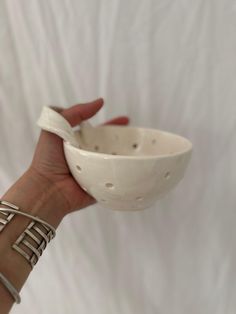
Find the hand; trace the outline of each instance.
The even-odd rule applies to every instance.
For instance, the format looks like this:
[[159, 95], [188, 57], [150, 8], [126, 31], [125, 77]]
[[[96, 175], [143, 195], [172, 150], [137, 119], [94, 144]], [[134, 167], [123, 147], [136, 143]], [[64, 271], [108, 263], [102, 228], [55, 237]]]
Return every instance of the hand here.
[[[59, 191], [61, 192], [69, 207], [66, 210], [65, 215], [75, 210], [81, 209], [95, 203], [96, 201], [82, 189], [72, 176], [66, 162], [63, 149], [63, 140], [55, 134], [43, 130], [41, 132], [32, 163], [29, 170], [39, 177], [46, 178], [50, 181], [52, 185], [57, 186]], [[87, 103], [76, 105], [67, 109], [52, 107], [55, 110], [61, 114], [71, 125], [73, 127], [81, 123], [81, 121], [88, 119], [95, 115], [100, 110], [103, 105], [103, 99], [100, 99]], [[129, 121], [128, 117], [122, 116], [106, 122], [105, 124], [127, 125]]]

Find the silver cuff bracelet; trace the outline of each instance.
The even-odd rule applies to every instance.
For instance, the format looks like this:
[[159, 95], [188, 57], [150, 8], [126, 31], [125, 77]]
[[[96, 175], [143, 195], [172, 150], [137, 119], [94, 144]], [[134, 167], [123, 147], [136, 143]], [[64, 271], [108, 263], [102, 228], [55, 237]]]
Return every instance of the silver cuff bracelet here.
[[[30, 265], [33, 270], [34, 265], [35, 266], [46, 247], [49, 242], [56, 236], [56, 232], [55, 228], [43, 220], [37, 217], [21, 211], [19, 207], [6, 201], [0, 201], [0, 205], [3, 205], [7, 207], [0, 207], [0, 234], [8, 224], [13, 218], [17, 214], [31, 219], [32, 220], [27, 227], [17, 239], [13, 245], [12, 244], [12, 249], [18, 252], [21, 256], [25, 258]], [[20, 303], [20, 297], [18, 293], [11, 283], [0, 272], [0, 280], [11, 294], [17, 303]]]

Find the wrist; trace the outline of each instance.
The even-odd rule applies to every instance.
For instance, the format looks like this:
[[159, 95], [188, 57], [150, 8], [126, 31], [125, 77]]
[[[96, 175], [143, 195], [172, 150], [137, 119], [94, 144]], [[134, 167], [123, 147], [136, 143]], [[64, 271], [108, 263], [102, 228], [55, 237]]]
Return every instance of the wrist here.
[[[40, 174], [32, 168], [29, 168], [1, 198], [20, 207], [22, 211], [24, 211], [32, 215], [37, 216], [50, 224], [56, 229], [60, 223], [65, 215], [68, 205], [66, 200], [58, 187], [52, 182], [47, 178]], [[18, 217], [22, 219], [28, 220], [24, 218]]]
[[[59, 225], [64, 216], [66, 206], [68, 206], [66, 201], [61, 194], [59, 189], [48, 179], [36, 173], [33, 169], [28, 169], [16, 182], [16, 183], [0, 198], [18, 206], [23, 211], [29, 214], [40, 218], [51, 225], [55, 228]], [[3, 231], [0, 238], [0, 272], [13, 284], [17, 291], [21, 291], [20, 290], [31, 271], [32, 270], [30, 264], [19, 253], [12, 249], [12, 246], [17, 239], [28, 226], [31, 219], [16, 214]], [[13, 302], [12, 297], [0, 283], [0, 296], [2, 304], [0, 304], [0, 312], [4, 311], [7, 313], [10, 309]]]

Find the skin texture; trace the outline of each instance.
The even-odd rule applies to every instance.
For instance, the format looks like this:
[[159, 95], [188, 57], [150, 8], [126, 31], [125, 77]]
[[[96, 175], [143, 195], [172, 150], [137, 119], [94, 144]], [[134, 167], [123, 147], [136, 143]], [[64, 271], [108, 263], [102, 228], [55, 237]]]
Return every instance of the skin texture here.
[[[84, 191], [73, 178], [70, 172], [65, 159], [63, 148], [63, 140], [55, 134], [42, 130], [33, 156], [32, 163], [22, 176], [16, 181], [0, 199], [8, 201], [20, 207], [21, 210], [35, 216], [37, 216], [49, 223], [56, 228], [67, 214], [84, 208], [95, 203], [95, 200]], [[32, 270], [30, 266], [22, 256], [11, 248], [12, 245], [28, 225], [31, 219], [23, 217], [19, 215], [16, 215], [0, 234], [0, 271], [14, 286], [19, 293]], [[66, 109], [56, 107], [52, 107], [66, 118], [73, 127], [77, 125], [82, 121], [90, 118], [96, 114], [103, 106], [103, 99], [99, 99], [85, 104], [79, 104]], [[0, 314], [8, 314], [14, 302], [12, 297], [3, 285], [0, 282]], [[129, 121], [128, 117], [123, 116], [112, 119], [104, 124], [128, 125]]]

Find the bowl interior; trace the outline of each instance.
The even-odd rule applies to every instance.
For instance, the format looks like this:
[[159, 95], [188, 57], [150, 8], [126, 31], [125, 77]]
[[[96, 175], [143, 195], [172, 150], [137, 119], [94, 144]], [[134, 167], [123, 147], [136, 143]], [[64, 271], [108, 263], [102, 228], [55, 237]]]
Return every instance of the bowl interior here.
[[82, 149], [92, 152], [115, 155], [132, 156], [147, 156], [166, 155], [170, 155], [178, 153], [182, 153], [191, 149], [192, 145], [190, 141], [178, 135], [154, 129], [150, 129], [124, 126], [109, 126], [90, 127], [81, 129], [75, 133]]

